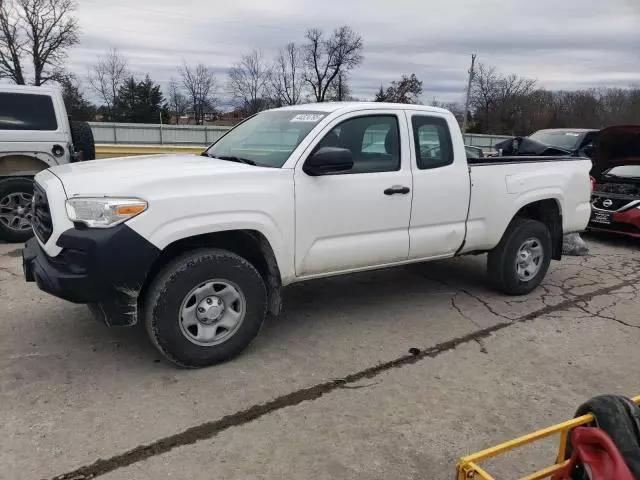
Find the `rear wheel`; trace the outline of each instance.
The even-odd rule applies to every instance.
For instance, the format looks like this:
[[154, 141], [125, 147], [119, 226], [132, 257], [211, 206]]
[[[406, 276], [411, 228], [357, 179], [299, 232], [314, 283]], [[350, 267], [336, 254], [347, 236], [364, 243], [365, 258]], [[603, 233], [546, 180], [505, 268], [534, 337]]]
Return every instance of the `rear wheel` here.
[[509, 295], [520, 295], [528, 293], [537, 287], [545, 276], [550, 264], [552, 247], [551, 235], [547, 226], [536, 220], [521, 218], [515, 218], [508, 227], [499, 244], [488, 255], [487, 268], [490, 281], [496, 290]]
[[33, 184], [32, 180], [25, 178], [7, 178], [0, 181], [0, 239], [10, 242], [24, 242], [33, 235], [31, 225], [32, 211]]
[[156, 278], [150, 288], [145, 304], [145, 321], [149, 337], [158, 350], [170, 361], [184, 367], [204, 367], [225, 361], [239, 354], [248, 346], [258, 333], [266, 314], [267, 297], [264, 282], [258, 271], [244, 258], [224, 250], [208, 249], [192, 251], [172, 261]]
[[96, 158], [94, 137], [90, 125], [86, 122], [72, 121], [70, 124], [73, 144], [76, 152], [82, 152], [82, 160], [92, 160]]

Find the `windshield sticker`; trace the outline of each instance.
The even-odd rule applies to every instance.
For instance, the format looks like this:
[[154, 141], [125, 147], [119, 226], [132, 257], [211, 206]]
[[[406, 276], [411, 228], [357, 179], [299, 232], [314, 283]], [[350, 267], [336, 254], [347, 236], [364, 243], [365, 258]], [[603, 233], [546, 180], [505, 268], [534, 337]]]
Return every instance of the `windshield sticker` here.
[[565, 135], [569, 136], [578, 137], [579, 135], [579, 133], [570, 132], [566, 132]]
[[289, 121], [292, 122], [310, 122], [315, 123], [321, 120], [326, 115], [322, 114], [298, 114]]

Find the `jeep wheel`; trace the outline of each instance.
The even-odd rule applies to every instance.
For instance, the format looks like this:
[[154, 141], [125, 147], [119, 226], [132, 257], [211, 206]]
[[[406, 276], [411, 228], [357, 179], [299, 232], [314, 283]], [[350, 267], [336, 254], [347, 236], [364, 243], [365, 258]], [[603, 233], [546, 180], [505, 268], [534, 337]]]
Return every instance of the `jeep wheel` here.
[[522, 295], [528, 293], [537, 287], [545, 276], [550, 264], [552, 245], [551, 235], [547, 226], [538, 221], [524, 218], [515, 218], [508, 227], [500, 242], [488, 255], [487, 268], [490, 281], [497, 290], [508, 295]]
[[33, 235], [31, 226], [32, 210], [31, 206], [33, 194], [33, 183], [30, 179], [24, 178], [7, 178], [0, 181], [0, 239], [10, 242], [23, 242], [29, 239]]
[[203, 249], [190, 252], [169, 263], [157, 276], [150, 287], [145, 304], [145, 321], [148, 334], [155, 347], [170, 361], [184, 367], [194, 368], [207, 366], [226, 361], [242, 352], [256, 336], [266, 315], [266, 289], [262, 278], [257, 270], [245, 259], [231, 252], [215, 249]]

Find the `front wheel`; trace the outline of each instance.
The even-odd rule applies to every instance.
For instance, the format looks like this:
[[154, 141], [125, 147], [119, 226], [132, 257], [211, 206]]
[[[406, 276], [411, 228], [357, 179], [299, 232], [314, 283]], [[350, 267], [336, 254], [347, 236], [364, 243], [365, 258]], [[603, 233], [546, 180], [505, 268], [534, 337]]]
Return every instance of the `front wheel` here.
[[212, 365], [228, 360], [243, 351], [257, 335], [266, 315], [267, 296], [264, 282], [258, 271], [247, 260], [229, 251], [214, 249], [204, 249], [190, 252], [170, 262], [156, 278], [150, 288], [145, 304], [145, 321], [148, 334], [155, 347], [170, 361], [181, 366], [194, 368]]
[[488, 255], [487, 268], [490, 281], [496, 290], [509, 295], [522, 295], [528, 293], [537, 287], [545, 276], [550, 264], [552, 248], [552, 241], [550, 232], [546, 225], [538, 221], [524, 218], [515, 218], [508, 227], [499, 244]]
[[0, 239], [9, 242], [23, 242], [29, 239], [33, 235], [31, 225], [32, 213], [33, 181], [27, 178], [19, 178], [17, 177], [0, 180]]

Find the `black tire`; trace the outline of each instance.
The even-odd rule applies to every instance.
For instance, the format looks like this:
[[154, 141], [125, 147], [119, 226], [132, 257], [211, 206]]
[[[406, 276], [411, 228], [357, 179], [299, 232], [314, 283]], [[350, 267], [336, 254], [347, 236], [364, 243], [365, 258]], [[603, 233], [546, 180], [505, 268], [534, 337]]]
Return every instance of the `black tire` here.
[[[625, 460], [625, 462], [635, 477], [640, 479], [640, 407], [626, 397], [614, 395], [601, 395], [593, 398], [581, 405], [574, 414], [577, 417], [591, 413], [595, 416], [596, 420], [592, 426], [596, 426], [606, 432], [616, 445]], [[572, 451], [570, 437], [567, 442], [566, 458], [570, 458]]]
[[[263, 280], [256, 268], [245, 259], [229, 251], [216, 249], [202, 249], [189, 252], [170, 262], [155, 278], [148, 292], [145, 303], [145, 324], [150, 339], [163, 356], [179, 366], [193, 368], [203, 367], [227, 361], [245, 350], [256, 336], [266, 316], [267, 302], [266, 288]], [[245, 306], [243, 319], [238, 328], [231, 336], [219, 344], [206, 346], [193, 343], [182, 330], [180, 319], [182, 305], [192, 290], [214, 278], [230, 282], [237, 286], [244, 297]]]
[[[508, 295], [522, 295], [528, 293], [537, 287], [545, 276], [550, 264], [552, 249], [552, 240], [548, 227], [539, 221], [523, 218], [514, 218], [508, 227], [499, 244], [488, 253], [487, 268], [489, 280], [495, 289]], [[536, 239], [542, 248], [543, 255], [536, 273], [529, 278], [524, 279], [519, 277], [516, 268], [516, 260], [521, 246], [529, 239]]]
[[94, 160], [96, 157], [94, 137], [90, 126], [87, 122], [71, 121], [70, 123], [72, 139], [75, 151], [78, 152], [82, 152], [82, 160]]
[[[0, 180], [0, 239], [12, 243], [24, 242], [33, 236], [33, 232], [30, 226], [22, 228], [11, 228], [13, 221], [7, 215], [15, 215], [11, 211], [11, 207], [14, 203], [15, 194], [22, 194], [29, 197], [33, 197], [33, 180], [26, 178], [7, 178]], [[25, 215], [24, 220], [29, 222], [31, 211], [29, 203], [28, 211]]]

